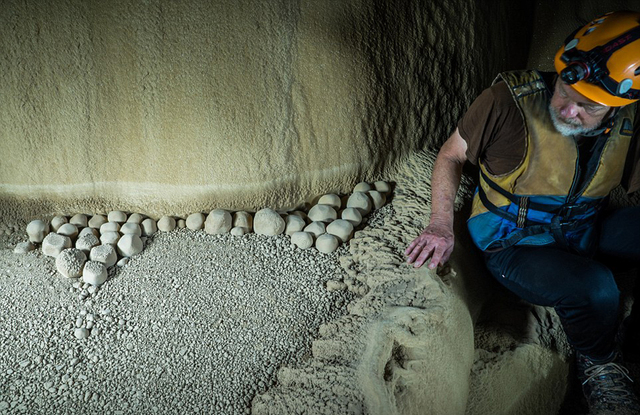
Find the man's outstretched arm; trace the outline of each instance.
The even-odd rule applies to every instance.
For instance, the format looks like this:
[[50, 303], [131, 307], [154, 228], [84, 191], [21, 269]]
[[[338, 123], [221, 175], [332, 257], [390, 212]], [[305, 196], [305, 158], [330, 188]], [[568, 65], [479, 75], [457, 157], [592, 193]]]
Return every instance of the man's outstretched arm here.
[[449, 259], [454, 247], [453, 221], [454, 215], [454, 203], [461, 176], [462, 168], [467, 159], [466, 154], [467, 144], [456, 130], [444, 144], [438, 154], [434, 167], [431, 180], [432, 192], [432, 201], [430, 222], [418, 238], [412, 241], [404, 253], [408, 256], [407, 262], [417, 268], [422, 266], [426, 261], [430, 259], [428, 266], [431, 270], [439, 264], [443, 264]]

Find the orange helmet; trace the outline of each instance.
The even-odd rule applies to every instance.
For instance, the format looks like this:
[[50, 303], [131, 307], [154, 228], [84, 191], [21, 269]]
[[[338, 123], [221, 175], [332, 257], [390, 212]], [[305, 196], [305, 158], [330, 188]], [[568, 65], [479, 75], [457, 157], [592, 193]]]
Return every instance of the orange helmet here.
[[555, 67], [562, 80], [584, 96], [603, 105], [618, 107], [640, 100], [640, 40], [640, 13], [628, 11], [620, 11], [606, 14], [581, 27], [568, 37], [555, 56]]

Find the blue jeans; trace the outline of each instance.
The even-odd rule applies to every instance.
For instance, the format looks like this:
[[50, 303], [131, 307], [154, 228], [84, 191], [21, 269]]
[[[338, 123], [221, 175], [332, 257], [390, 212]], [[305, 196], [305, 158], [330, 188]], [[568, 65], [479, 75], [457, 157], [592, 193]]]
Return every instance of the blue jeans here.
[[[607, 266], [595, 259], [578, 255], [565, 247], [557, 244], [550, 246], [514, 246], [498, 252], [484, 253], [485, 261], [490, 272], [501, 284], [524, 300], [537, 305], [553, 307], [559, 316], [570, 344], [578, 351], [596, 361], [608, 358], [614, 350], [614, 342], [619, 314], [620, 293], [611, 271]], [[640, 207], [631, 207], [612, 211], [601, 218], [597, 254], [620, 259], [631, 260], [637, 264], [640, 260]], [[640, 307], [634, 302], [632, 314], [639, 320]], [[640, 283], [636, 282], [634, 297], [640, 299]]]

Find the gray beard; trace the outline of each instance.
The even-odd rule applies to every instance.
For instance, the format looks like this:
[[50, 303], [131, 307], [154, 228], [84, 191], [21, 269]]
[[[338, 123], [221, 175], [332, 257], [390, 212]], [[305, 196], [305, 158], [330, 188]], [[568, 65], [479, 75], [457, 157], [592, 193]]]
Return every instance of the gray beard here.
[[564, 136], [568, 137], [572, 137], [581, 136], [596, 129], [596, 127], [587, 128], [582, 126], [571, 124], [565, 121], [561, 121], [559, 115], [554, 108], [549, 105], [549, 111], [552, 122], [555, 128], [558, 132]]

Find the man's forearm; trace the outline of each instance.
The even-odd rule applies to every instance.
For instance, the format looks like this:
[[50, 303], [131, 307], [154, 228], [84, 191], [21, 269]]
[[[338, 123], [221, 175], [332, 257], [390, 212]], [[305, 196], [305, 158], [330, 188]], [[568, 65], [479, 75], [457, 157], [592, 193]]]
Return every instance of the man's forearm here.
[[436, 224], [442, 226], [453, 227], [454, 207], [455, 199], [460, 182], [462, 171], [463, 162], [450, 156], [443, 147], [435, 162], [431, 180], [432, 196], [430, 224]]

